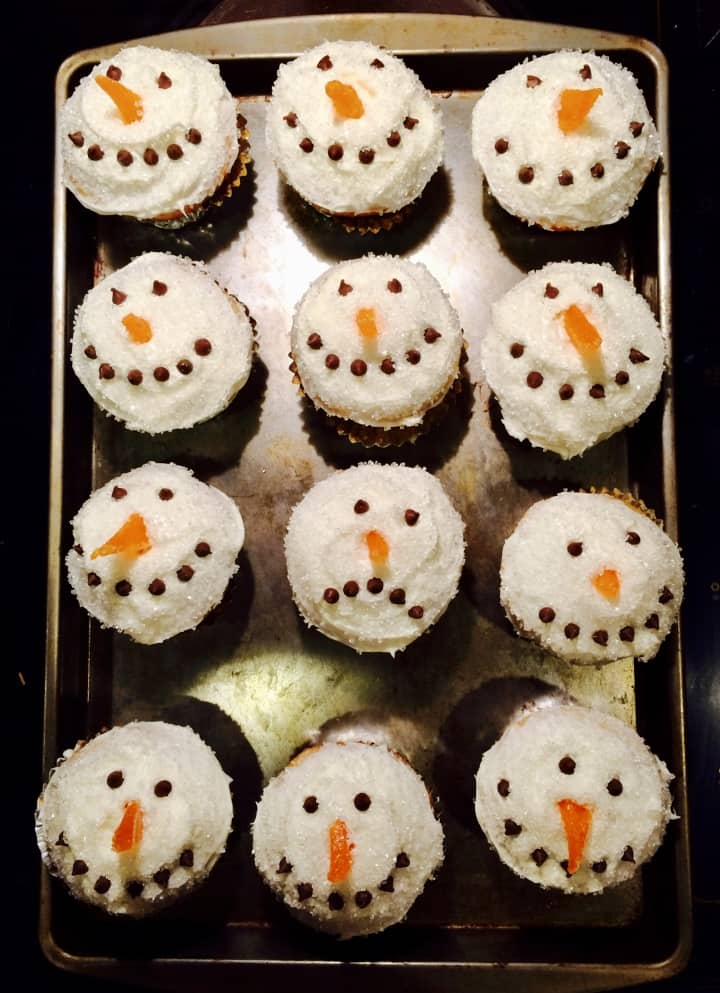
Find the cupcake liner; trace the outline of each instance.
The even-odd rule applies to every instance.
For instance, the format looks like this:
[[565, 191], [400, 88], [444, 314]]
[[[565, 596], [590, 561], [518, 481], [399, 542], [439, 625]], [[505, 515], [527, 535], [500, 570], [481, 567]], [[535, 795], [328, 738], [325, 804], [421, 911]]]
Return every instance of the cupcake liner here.
[[395, 226], [404, 222], [412, 211], [414, 204], [410, 203], [396, 211], [391, 211], [380, 214], [329, 213], [315, 204], [310, 204], [313, 210], [332, 223], [333, 227], [340, 227], [348, 233], [353, 233], [364, 235], [369, 233], [374, 235], [391, 230]]
[[233, 164], [213, 193], [200, 203], [187, 205], [167, 215], [161, 215], [143, 222], [164, 229], [178, 229], [196, 221], [212, 206], [220, 206], [233, 195], [247, 173], [247, 168], [252, 159], [250, 151], [250, 135], [246, 120], [242, 114], [238, 113], [237, 120], [239, 147], [238, 154]]
[[415, 442], [430, 431], [433, 426], [444, 419], [460, 400], [468, 379], [466, 368], [467, 358], [466, 347], [467, 343], [463, 341], [457, 374], [447, 390], [425, 413], [420, 424], [406, 426], [402, 425], [386, 428], [361, 424], [350, 419], [331, 414], [314, 404], [311, 398], [306, 394], [292, 353], [288, 354], [291, 360], [289, 368], [293, 375], [292, 381], [297, 387], [299, 393], [312, 408], [324, 414], [328, 422], [340, 436], [345, 437], [354, 444], [359, 444], [365, 447], [398, 447], [402, 445]]
[[580, 487], [577, 492], [585, 492], [597, 494], [607, 495], [618, 499], [632, 509], [646, 517], [662, 529], [664, 531], [664, 522], [640, 498], [617, 488], [597, 487], [592, 486], [585, 489]]

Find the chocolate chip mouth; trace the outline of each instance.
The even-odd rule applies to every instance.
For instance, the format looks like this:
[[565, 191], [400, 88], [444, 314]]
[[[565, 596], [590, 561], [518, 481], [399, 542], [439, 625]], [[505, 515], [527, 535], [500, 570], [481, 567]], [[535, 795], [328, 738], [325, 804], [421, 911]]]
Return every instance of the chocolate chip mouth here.
[[[338, 890], [332, 890], [327, 897], [327, 905], [330, 910], [337, 913], [354, 906], [360, 909], [365, 909], [372, 903], [375, 895], [373, 891], [363, 888], [350, 893], [343, 894]], [[301, 903], [311, 898], [314, 894], [313, 884], [307, 881], [302, 881], [293, 884], [297, 894], [298, 899]], [[391, 872], [388, 876], [379, 882], [375, 888], [378, 893], [393, 893], [395, 889], [395, 875]], [[290, 876], [294, 870], [293, 864], [283, 854], [275, 871], [278, 875]], [[397, 853], [394, 869], [402, 870], [410, 866], [411, 862], [410, 858], [405, 851]]]

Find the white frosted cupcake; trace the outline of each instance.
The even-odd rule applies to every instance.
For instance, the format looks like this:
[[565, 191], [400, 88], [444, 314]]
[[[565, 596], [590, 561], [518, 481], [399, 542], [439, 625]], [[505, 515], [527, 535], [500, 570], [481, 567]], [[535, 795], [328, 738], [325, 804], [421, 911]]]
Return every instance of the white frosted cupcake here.
[[232, 803], [229, 781], [212, 750], [192, 729], [162, 722], [134, 722], [105, 732], [65, 752], [52, 772], [38, 803], [36, 819], [37, 838], [44, 861], [52, 873], [62, 879], [74, 897], [116, 915], [142, 916], [166, 906], [200, 885], [224, 851], [232, 823]]
[[225, 409], [250, 376], [254, 350], [253, 323], [244, 305], [219, 285], [201, 264], [166, 253], [152, 252], [141, 255], [91, 288], [75, 314], [71, 357], [73, 369], [96, 403], [105, 411], [125, 423], [129, 429], [154, 434], [190, 426], [209, 419]]
[[264, 789], [253, 827], [253, 854], [258, 871], [273, 891], [304, 924], [346, 938], [380, 931], [402, 920], [443, 861], [443, 830], [433, 811], [431, 799], [421, 778], [402, 757], [382, 746], [352, 741], [326, 744], [303, 751]]
[[510, 435], [570, 459], [637, 420], [657, 394], [666, 362], [667, 343], [646, 300], [608, 265], [565, 262], [551, 263], [527, 276], [492, 305], [492, 323], [480, 349], [486, 380], [500, 402], [503, 422]]
[[66, 185], [87, 208], [99, 214], [118, 214], [178, 227], [198, 217], [213, 201], [221, 202], [244, 175], [249, 158], [246, 125], [216, 66], [198, 55], [137, 45], [123, 49], [102, 62], [83, 79], [61, 109], [58, 126]]
[[244, 524], [235, 502], [218, 489], [196, 480], [189, 469], [169, 463], [149, 462], [113, 479], [89, 496], [72, 521], [74, 543], [66, 558], [70, 584], [81, 605], [103, 625], [127, 633], [133, 640], [145, 644], [157, 644], [181, 632], [196, 627], [221, 600], [228, 583], [237, 570], [236, 559], [244, 540]]
[[358, 652], [380, 651], [393, 654], [406, 647], [440, 618], [457, 591], [464, 555], [464, 524], [438, 480], [420, 467], [366, 463], [336, 473], [317, 483], [292, 510], [285, 539], [288, 576], [296, 604], [306, 622], [329, 637], [353, 647]]
[[267, 142], [276, 165], [288, 184], [316, 209], [349, 222], [359, 214], [374, 229], [397, 220], [400, 212], [419, 196], [442, 161], [443, 135], [440, 113], [418, 76], [393, 54], [365, 41], [335, 41], [322, 43], [281, 66], [273, 87], [267, 122]]
[[475, 812], [484, 834], [503, 862], [519, 875], [545, 887], [557, 888], [567, 893], [596, 893], [632, 878], [641, 864], [650, 859], [662, 842], [667, 824], [673, 817], [668, 783], [674, 778], [633, 729], [616, 718], [574, 704], [550, 706], [519, 717], [509, 725], [499, 740], [484, 754], [476, 776]]
[[447, 410], [454, 384], [459, 382], [463, 337], [459, 317], [446, 293], [425, 265], [393, 256], [368, 256], [334, 265], [313, 282], [295, 308], [291, 332], [292, 368], [306, 397], [333, 419], [336, 429], [367, 445], [399, 444], [414, 439]]
[[679, 549], [650, 514], [619, 494], [564, 492], [531, 505], [503, 546], [500, 574], [500, 600], [516, 630], [562, 658], [579, 663], [602, 663], [629, 656], [645, 660], [653, 658], [676, 620], [683, 595], [683, 569]]
[[531, 224], [554, 230], [590, 228], [613, 223], [627, 214], [660, 154], [659, 138], [643, 96], [632, 73], [623, 66], [593, 52], [557, 51], [516, 65], [493, 80], [475, 105], [472, 118], [472, 152], [485, 174], [490, 191], [503, 208]]

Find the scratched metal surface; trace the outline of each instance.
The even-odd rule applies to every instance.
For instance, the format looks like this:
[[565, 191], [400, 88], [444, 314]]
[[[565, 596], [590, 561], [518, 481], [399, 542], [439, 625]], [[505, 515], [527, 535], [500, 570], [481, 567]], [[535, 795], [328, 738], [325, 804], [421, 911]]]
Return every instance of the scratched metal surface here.
[[[656, 701], [638, 698], [632, 659], [601, 667], [570, 666], [514, 635], [498, 603], [498, 567], [503, 542], [530, 503], [564, 488], [602, 486], [661, 493], [665, 452], [657, 440], [667, 393], [655, 402], [645, 425], [619, 434], [569, 463], [508, 438], [481, 374], [478, 348], [487, 327], [490, 303], [529, 271], [557, 258], [610, 262], [656, 302], [659, 269], [652, 264], [656, 189], [651, 181], [631, 219], [608, 230], [561, 235], [534, 231], [504, 213], [488, 195], [469, 152], [469, 121], [480, 87], [467, 88], [484, 63], [480, 52], [446, 66], [418, 55], [411, 65], [444, 85], [433, 87], [446, 127], [445, 163], [404, 225], [380, 235], [349, 234], [318, 218], [280, 182], [263, 141], [267, 88], [256, 88], [258, 64], [218, 60], [250, 126], [253, 165], [233, 199], [195, 225], [174, 233], [114, 217], [88, 220], [74, 203], [68, 204], [68, 313], [96, 277], [107, 275], [142, 251], [165, 250], [203, 260], [217, 279], [248, 305], [257, 322], [258, 357], [250, 381], [226, 412], [195, 429], [152, 437], [132, 433], [96, 410], [75, 381], [66, 383], [69, 424], [82, 424], [89, 441], [87, 489], [149, 459], [180, 462], [236, 499], [248, 530], [239, 572], [221, 608], [203, 625], [160, 646], [144, 646], [89, 625], [83, 731], [144, 716], [192, 723], [211, 743], [234, 778], [235, 828], [227, 854], [189, 913], [194, 921], [209, 911], [226, 944], [216, 959], [240, 955], [229, 936], [270, 933], [286, 955], [328, 958], [336, 954], [295, 929], [256, 878], [250, 855], [249, 827], [260, 788], [314, 732], [361, 728], [403, 750], [438, 797], [446, 838], [446, 863], [402, 924], [383, 938], [383, 955], [393, 957], [392, 932], [425, 928], [436, 934], [489, 929], [555, 929], [559, 936], [580, 929], [630, 928], [642, 921], [645, 910], [642, 877], [599, 896], [566, 898], [516, 878], [490, 850], [472, 815], [473, 778], [479, 759], [517, 707], [531, 700], [571, 697], [631, 722]], [[397, 657], [357, 653], [304, 627], [292, 602], [284, 568], [283, 536], [290, 510], [313, 483], [334, 471], [366, 459], [423, 465], [439, 477], [466, 523], [467, 554], [460, 591], [441, 622]], [[467, 344], [467, 379], [461, 403], [418, 443], [391, 449], [365, 449], [342, 438], [298, 394], [287, 365], [292, 310], [310, 281], [332, 263], [369, 252], [399, 254], [425, 263], [441, 282], [460, 314]], [[67, 640], [87, 622], [64, 593], [60, 656], [69, 655]], [[119, 949], [102, 922], [90, 944], [77, 950]], [[86, 493], [66, 475], [65, 503], [70, 517]], [[94, 236], [94, 262], [72, 246], [89, 232]], [[259, 78], [271, 80], [278, 61], [262, 63]], [[655, 665], [672, 665], [674, 648], [667, 645]], [[635, 463], [655, 443], [651, 466]], [[517, 959], [527, 952], [518, 936]], [[272, 959], [272, 939], [261, 948]], [[637, 250], [639, 229], [646, 248]]]

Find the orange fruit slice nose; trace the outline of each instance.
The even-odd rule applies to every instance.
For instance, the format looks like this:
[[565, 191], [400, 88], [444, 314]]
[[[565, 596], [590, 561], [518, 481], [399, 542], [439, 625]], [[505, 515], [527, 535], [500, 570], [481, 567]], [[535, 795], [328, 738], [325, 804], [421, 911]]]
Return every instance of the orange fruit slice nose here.
[[349, 836], [347, 826], [344, 821], [337, 819], [328, 827], [329, 837], [329, 868], [327, 876], [328, 881], [336, 883], [346, 880], [352, 868], [352, 850], [354, 845], [349, 842]]
[[597, 99], [603, 94], [602, 88], [593, 88], [591, 89], [565, 89], [561, 91], [560, 104], [558, 111], [558, 125], [565, 135], [574, 132], [582, 125]]
[[616, 599], [619, 595], [621, 587], [620, 577], [616, 570], [606, 568], [601, 572], [592, 577], [592, 583], [597, 592], [607, 599], [612, 600]]
[[152, 548], [152, 544], [149, 538], [143, 516], [134, 512], [119, 529], [105, 543], [94, 550], [91, 554], [91, 559], [120, 553], [128, 557], [137, 557]]
[[128, 314], [122, 318], [122, 323], [125, 327], [131, 340], [136, 343], [145, 343], [152, 339], [152, 330], [148, 320], [133, 314]]
[[356, 312], [355, 319], [356, 325], [361, 336], [367, 340], [374, 340], [378, 335], [378, 330], [375, 315], [375, 310], [372, 308], [361, 308]]
[[138, 847], [141, 842], [143, 834], [143, 809], [138, 801], [134, 800], [126, 803], [121, 820], [114, 832], [112, 842], [113, 851], [120, 853], [130, 852]]
[[389, 545], [383, 534], [376, 530], [371, 530], [364, 535], [370, 558], [373, 565], [377, 567], [384, 566], [387, 562], [389, 555]]
[[360, 119], [364, 114], [364, 106], [354, 87], [337, 80], [331, 80], [325, 86], [325, 92], [332, 102], [335, 111], [338, 116], [351, 119]]
[[580, 866], [593, 815], [591, 807], [576, 802], [571, 799], [560, 799], [557, 804], [563, 824], [568, 846], [568, 860], [567, 873], [571, 875], [575, 873]]
[[95, 81], [116, 105], [123, 123], [130, 124], [142, 119], [144, 113], [142, 99], [140, 95], [131, 90], [118, 81], [102, 75], [95, 77]]
[[581, 308], [573, 304], [561, 312], [565, 330], [571, 342], [581, 356], [592, 356], [599, 350], [602, 343], [602, 338], [596, 327], [590, 322]]

